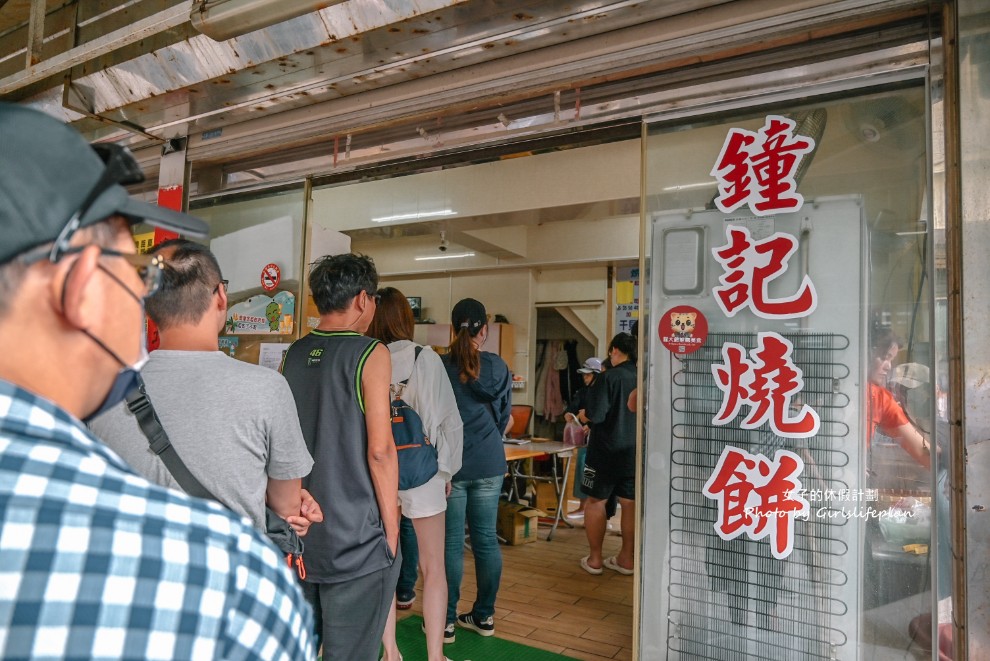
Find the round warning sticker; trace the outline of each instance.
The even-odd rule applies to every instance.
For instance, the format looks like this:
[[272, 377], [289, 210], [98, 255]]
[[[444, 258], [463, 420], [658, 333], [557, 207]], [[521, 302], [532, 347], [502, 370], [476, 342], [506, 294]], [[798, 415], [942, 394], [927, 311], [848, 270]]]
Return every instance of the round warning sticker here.
[[272, 291], [280, 284], [280, 269], [275, 263], [269, 263], [263, 268], [261, 276], [261, 285], [265, 291]]
[[658, 330], [658, 334], [663, 345], [674, 354], [683, 355], [693, 353], [702, 347], [707, 339], [708, 331], [708, 325], [705, 316], [695, 308], [688, 306], [679, 306], [670, 309], [661, 315]]

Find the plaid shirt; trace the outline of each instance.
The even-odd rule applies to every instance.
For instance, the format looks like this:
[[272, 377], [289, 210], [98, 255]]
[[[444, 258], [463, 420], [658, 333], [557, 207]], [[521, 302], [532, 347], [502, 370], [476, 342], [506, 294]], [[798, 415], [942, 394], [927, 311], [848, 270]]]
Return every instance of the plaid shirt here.
[[152, 484], [138, 476], [63, 409], [0, 380], [0, 658], [9, 661], [20, 659], [314, 659], [312, 614], [288, 568], [271, 545], [248, 524], [215, 503], [194, 499]]

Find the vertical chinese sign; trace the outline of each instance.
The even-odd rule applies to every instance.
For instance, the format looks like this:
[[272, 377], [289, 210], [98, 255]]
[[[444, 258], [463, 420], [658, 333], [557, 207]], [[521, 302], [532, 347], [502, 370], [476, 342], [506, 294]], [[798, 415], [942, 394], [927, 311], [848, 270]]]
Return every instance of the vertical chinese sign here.
[[[795, 520], [809, 517], [810, 504], [801, 494], [804, 462], [797, 453], [777, 448], [772, 458], [727, 444], [701, 492], [717, 504], [716, 532], [724, 541], [745, 535], [754, 540], [768, 539], [772, 555], [780, 560], [793, 552]], [[793, 361], [794, 344], [776, 331], [758, 332], [756, 347], [750, 350], [735, 342], [725, 341], [720, 348], [721, 360], [710, 369], [723, 398], [711, 423], [718, 426], [738, 425], [740, 429], [751, 430], [767, 425], [778, 436], [788, 440], [815, 437], [821, 425], [819, 414], [802, 400], [803, 372]], [[796, 123], [782, 116], [768, 116], [763, 127], [755, 132], [731, 128], [711, 173], [717, 179], [719, 192], [714, 203], [725, 214], [746, 205], [757, 217], [798, 211], [804, 203], [794, 176], [802, 158], [816, 147], [812, 139], [792, 134]], [[713, 257], [723, 272], [711, 294], [727, 319], [747, 310], [764, 320], [789, 320], [810, 316], [817, 308], [817, 294], [811, 278], [806, 275], [793, 293], [772, 297], [769, 285], [786, 272], [799, 244], [796, 237], [780, 232], [756, 240], [745, 227], [726, 224], [724, 245], [712, 249]]]
[[620, 267], [615, 270], [615, 309], [614, 326], [615, 332], [630, 332], [633, 324], [639, 317], [639, 267]]

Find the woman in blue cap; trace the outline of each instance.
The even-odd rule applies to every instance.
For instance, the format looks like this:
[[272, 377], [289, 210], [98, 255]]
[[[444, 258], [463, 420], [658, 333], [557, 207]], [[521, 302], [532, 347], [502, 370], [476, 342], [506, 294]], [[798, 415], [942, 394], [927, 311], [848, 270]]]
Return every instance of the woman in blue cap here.
[[[448, 606], [444, 642], [454, 642], [455, 623], [485, 636], [494, 635], [495, 602], [501, 578], [502, 560], [496, 532], [498, 505], [506, 464], [502, 435], [510, 424], [511, 394], [511, 374], [507, 365], [497, 354], [480, 351], [488, 336], [487, 314], [483, 304], [468, 297], [458, 302], [452, 310], [451, 319], [455, 336], [443, 359], [463, 423], [463, 457], [461, 469], [454, 475], [447, 507], [445, 560], [448, 589]], [[463, 574], [464, 534], [465, 520], [469, 526], [477, 583], [477, 597], [471, 611], [458, 615], [456, 611]]]

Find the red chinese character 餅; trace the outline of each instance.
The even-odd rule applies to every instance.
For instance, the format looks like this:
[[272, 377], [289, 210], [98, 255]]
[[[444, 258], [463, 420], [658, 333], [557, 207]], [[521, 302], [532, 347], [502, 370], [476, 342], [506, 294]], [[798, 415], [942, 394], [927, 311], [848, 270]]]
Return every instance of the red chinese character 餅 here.
[[778, 232], [763, 240], [754, 240], [746, 227], [728, 225], [726, 229], [727, 245], [712, 249], [713, 256], [722, 266], [724, 273], [719, 279], [721, 284], [712, 289], [716, 302], [727, 316], [732, 317], [741, 309], [748, 306], [757, 316], [768, 319], [782, 319], [803, 317], [812, 313], [817, 308], [817, 293], [809, 276], [805, 275], [796, 294], [790, 297], [770, 298], [769, 284], [785, 272], [789, 261], [798, 248], [798, 243], [794, 236]]
[[799, 455], [786, 450], [777, 450], [772, 460], [760, 454], [750, 454], [742, 449], [726, 446], [702, 491], [703, 495], [717, 502], [718, 517], [714, 527], [721, 539], [730, 540], [745, 534], [755, 541], [769, 536], [773, 557], [780, 559], [786, 558], [793, 551], [794, 535], [794, 520], [799, 517], [807, 518], [810, 512], [810, 503], [801, 496], [801, 483], [798, 478], [805, 467]]
[[722, 404], [712, 423], [716, 425], [726, 425], [738, 415], [743, 405], [748, 406], [748, 413], [740, 425], [742, 429], [755, 429], [767, 422], [777, 435], [787, 438], [806, 438], [816, 435], [820, 427], [820, 417], [808, 404], [797, 405], [791, 400], [803, 390], [803, 373], [792, 361], [793, 344], [773, 331], [758, 333], [758, 344], [747, 359], [745, 347], [728, 341], [722, 345], [723, 362], [713, 364], [711, 368], [716, 384], [723, 393]]
[[802, 157], [815, 149], [815, 140], [805, 136], [794, 136], [795, 121], [781, 116], [770, 115], [762, 128], [755, 132], [737, 128], [730, 129], [711, 174], [718, 180], [719, 193], [714, 202], [721, 211], [728, 213], [746, 204], [755, 215], [762, 216], [799, 210], [803, 204], [803, 197], [796, 192], [795, 174]]

